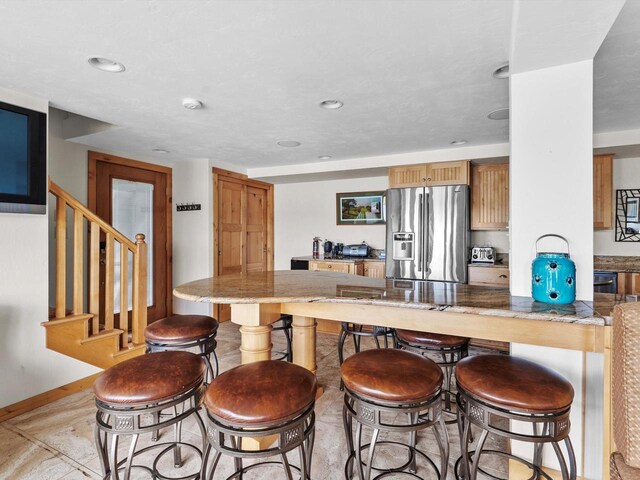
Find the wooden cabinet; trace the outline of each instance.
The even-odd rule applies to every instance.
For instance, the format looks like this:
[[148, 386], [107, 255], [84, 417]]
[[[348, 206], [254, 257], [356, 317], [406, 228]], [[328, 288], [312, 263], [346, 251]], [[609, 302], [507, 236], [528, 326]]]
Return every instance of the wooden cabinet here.
[[398, 166], [389, 168], [389, 187], [392, 188], [406, 187], [421, 186], [425, 185], [427, 174], [427, 169], [425, 164], [419, 164], [421, 165]]
[[362, 276], [364, 273], [364, 265], [362, 261], [346, 261], [339, 262], [335, 261], [315, 260], [309, 261], [309, 270], [316, 271], [328, 271], [341, 273], [345, 273]]
[[468, 185], [470, 180], [470, 161], [464, 160], [463, 161], [445, 162], [440, 162], [424, 164], [392, 167], [389, 168], [389, 188], [408, 187], [452, 185]]
[[618, 294], [627, 295], [640, 295], [640, 273], [620, 272], [618, 275]]
[[609, 229], [613, 228], [613, 155], [595, 155], [593, 161], [593, 196], [594, 218], [594, 229]]
[[468, 283], [471, 285], [478, 285], [504, 287], [509, 287], [509, 271], [508, 267], [496, 266], [490, 267], [490, 266], [468, 265]]
[[471, 207], [471, 230], [504, 230], [508, 229], [509, 213], [509, 163], [502, 164], [485, 164], [472, 166]]
[[385, 262], [381, 261], [364, 261], [364, 276], [372, 278], [385, 278]]

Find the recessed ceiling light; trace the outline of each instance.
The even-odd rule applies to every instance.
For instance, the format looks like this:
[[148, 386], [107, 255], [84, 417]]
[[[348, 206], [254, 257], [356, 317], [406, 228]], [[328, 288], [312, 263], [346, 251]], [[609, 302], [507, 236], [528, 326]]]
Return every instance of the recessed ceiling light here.
[[336, 100], [326, 100], [319, 103], [320, 107], [327, 109], [337, 109], [341, 108], [344, 105], [342, 101]]
[[509, 67], [509, 63], [506, 63], [494, 70], [492, 74], [494, 78], [500, 79], [504, 79], [508, 78], [510, 74]]
[[160, 153], [165, 154], [169, 153], [169, 150], [161, 148], [155, 148], [151, 151], [155, 153]]
[[455, 140], [451, 142], [451, 145], [457, 146], [459, 145], [463, 145], [467, 143], [467, 140]]
[[297, 147], [301, 145], [301, 143], [297, 141], [278, 141], [277, 144], [278, 145], [282, 147]]
[[503, 108], [490, 112], [487, 117], [492, 120], [508, 120], [510, 112], [509, 113], [509, 108]]
[[332, 156], [328, 155], [322, 155], [317, 157], [319, 158], [317, 159], [324, 160], [328, 160], [332, 158]]
[[88, 63], [95, 68], [106, 72], [115, 73], [119, 73], [125, 71], [124, 65], [118, 62], [102, 57], [95, 56], [88, 58]]
[[190, 98], [184, 98], [182, 101], [182, 106], [185, 108], [190, 110], [201, 109], [203, 106], [202, 102], [196, 99]]

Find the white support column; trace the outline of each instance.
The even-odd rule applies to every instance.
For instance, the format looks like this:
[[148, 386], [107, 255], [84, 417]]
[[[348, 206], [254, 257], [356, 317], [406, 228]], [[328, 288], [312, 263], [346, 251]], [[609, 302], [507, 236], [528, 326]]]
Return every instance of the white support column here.
[[[593, 296], [593, 162], [592, 158], [593, 64], [592, 59], [575, 63], [515, 74], [510, 79], [511, 96], [510, 219], [510, 255], [511, 291], [513, 295], [531, 296], [531, 263], [535, 255], [535, 241], [541, 235], [551, 233], [562, 235], [569, 241], [572, 259], [576, 264], [577, 299], [590, 301]], [[601, 392], [591, 391], [595, 385], [590, 383], [591, 378], [601, 378], [597, 373], [597, 359], [588, 366], [581, 352], [543, 348], [514, 344], [511, 353], [547, 366], [564, 375], [574, 385], [575, 395], [571, 416], [571, 437], [578, 461], [578, 470], [581, 475], [584, 458], [602, 459], [597, 443], [590, 440], [583, 442], [585, 423], [582, 410], [584, 405], [586, 417], [601, 416]], [[592, 462], [585, 470], [585, 478], [601, 478], [601, 466]], [[512, 448], [515, 454], [531, 457], [531, 448], [514, 442]], [[551, 240], [542, 245], [546, 251], [563, 251], [564, 244]], [[551, 450], [545, 450], [544, 464], [552, 468], [558, 465]], [[590, 396], [585, 399], [583, 382], [587, 377]], [[598, 435], [590, 427], [590, 435]]]
[[[556, 233], [568, 239], [577, 271], [577, 299], [591, 301], [593, 294], [593, 151], [592, 145], [593, 125], [593, 61], [586, 61], [512, 75], [510, 82], [511, 95], [510, 130], [511, 151], [510, 162], [510, 243], [511, 291], [513, 295], [531, 296], [531, 262], [534, 257], [534, 243], [539, 236], [548, 233]], [[563, 244], [556, 244], [549, 242], [549, 248], [561, 248]]]

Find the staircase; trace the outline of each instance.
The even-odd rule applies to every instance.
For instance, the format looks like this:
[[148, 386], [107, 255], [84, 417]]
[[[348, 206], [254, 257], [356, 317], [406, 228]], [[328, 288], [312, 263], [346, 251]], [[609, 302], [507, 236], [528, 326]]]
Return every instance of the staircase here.
[[[119, 362], [144, 353], [144, 332], [147, 322], [147, 249], [143, 234], [136, 235], [135, 242], [127, 238], [50, 180], [49, 191], [56, 199], [55, 232], [55, 309], [51, 319], [41, 324], [46, 330], [46, 346], [50, 349], [101, 368], [107, 368]], [[119, 281], [119, 313], [115, 311], [114, 286]], [[71, 254], [67, 259], [67, 235], [70, 230], [72, 239]], [[88, 261], [87, 287], [85, 292], [85, 275], [84, 271], [85, 255]], [[120, 269], [116, 270], [116, 252], [118, 251]], [[85, 232], [88, 232], [88, 244], [85, 252]], [[105, 284], [101, 295], [100, 288], [101, 280]], [[130, 277], [132, 281], [131, 293], [128, 287]], [[106, 255], [101, 260], [101, 247]], [[129, 295], [132, 301], [129, 308]], [[70, 286], [69, 296], [66, 289]]]

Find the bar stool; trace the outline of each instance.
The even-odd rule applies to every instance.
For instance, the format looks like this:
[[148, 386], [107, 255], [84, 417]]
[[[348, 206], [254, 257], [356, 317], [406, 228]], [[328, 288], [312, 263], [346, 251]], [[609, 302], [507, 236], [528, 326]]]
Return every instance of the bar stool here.
[[[176, 468], [182, 467], [181, 447], [194, 451], [197, 456], [202, 457], [202, 449], [181, 441], [181, 421], [193, 414], [202, 434], [202, 448], [206, 443], [205, 429], [201, 418], [197, 414], [205, 388], [204, 381], [207, 366], [200, 356], [187, 352], [172, 351], [153, 353], [132, 358], [109, 368], [97, 379], [93, 387], [97, 411], [96, 416], [95, 439], [102, 471], [102, 479], [120, 479], [118, 471], [123, 470], [125, 480], [129, 480], [132, 468], [140, 468], [151, 474], [153, 478], [168, 478], [158, 471], [158, 463], [168, 452], [173, 451], [173, 461]], [[139, 435], [153, 432], [174, 425], [175, 439], [169, 442], [159, 443], [137, 450], [136, 446]], [[133, 465], [134, 457], [153, 449], [160, 449], [151, 465]], [[118, 460], [118, 443], [122, 436], [131, 437], [127, 458]], [[177, 413], [170, 417], [161, 417], [155, 414], [165, 409], [172, 409]], [[200, 471], [195, 471], [180, 478], [197, 478]]]
[[292, 353], [292, 316], [283, 314], [278, 321], [273, 324], [272, 332], [279, 331], [283, 331], [286, 338], [287, 348], [286, 346], [286, 351], [280, 352], [273, 352], [273, 359], [278, 360], [285, 360], [288, 362], [292, 362], [293, 358]]
[[[458, 417], [461, 446], [461, 455], [456, 464], [456, 478], [475, 480], [479, 471], [485, 473], [479, 466], [481, 454], [494, 454], [518, 461], [533, 470], [533, 478], [553, 479], [542, 470], [542, 446], [551, 443], [559, 462], [563, 480], [576, 480], [576, 460], [569, 435], [570, 429], [569, 415], [574, 394], [573, 387], [566, 379], [550, 369], [524, 359], [505, 355], [482, 355], [466, 358], [458, 362], [456, 369]], [[534, 443], [533, 463], [506, 452], [483, 449], [489, 433], [508, 439]], [[532, 425], [532, 434], [520, 433], [511, 428], [511, 420]], [[481, 431], [474, 451], [469, 452], [471, 425], [478, 427]], [[563, 440], [568, 455], [569, 467], [559, 446]]]
[[[442, 396], [444, 403], [444, 412], [450, 415], [456, 415], [452, 407], [455, 403], [455, 397], [452, 391], [452, 383], [455, 366], [457, 362], [468, 355], [469, 338], [407, 330], [398, 329], [395, 331], [396, 345], [398, 348], [416, 353], [432, 359], [441, 367], [444, 373], [444, 380], [442, 392]], [[446, 423], [452, 423], [456, 422], [455, 418]]]
[[[448, 435], [441, 412], [441, 393], [443, 374], [437, 364], [430, 359], [400, 350], [380, 349], [357, 353], [346, 360], [340, 369], [345, 388], [343, 419], [349, 453], [345, 466], [345, 478], [353, 479], [354, 459], [357, 466], [360, 480], [370, 480], [372, 469], [379, 473], [375, 478], [382, 478], [398, 472], [418, 479], [416, 457], [423, 458], [439, 479], [446, 479], [449, 454]], [[399, 466], [385, 469], [373, 466], [375, 448], [381, 445], [393, 445], [407, 448], [409, 453], [407, 462]], [[440, 470], [429, 456], [416, 448], [416, 432], [433, 427], [434, 435], [440, 451]], [[410, 433], [408, 443], [377, 440], [381, 431]], [[362, 446], [362, 435], [363, 425], [373, 429], [370, 443]], [[396, 414], [406, 414], [407, 424], [398, 423]], [[362, 451], [368, 449], [366, 461], [362, 459]], [[355, 443], [353, 437], [354, 421], [356, 430]]]
[[[317, 388], [316, 377], [312, 372], [295, 364], [273, 360], [267, 360], [241, 365], [223, 373], [214, 379], [207, 389], [204, 402], [208, 419], [207, 433], [209, 442], [204, 455], [201, 474], [201, 479], [213, 479], [222, 453], [234, 458], [235, 472], [229, 478], [242, 478], [243, 474], [253, 469], [266, 465], [281, 464], [288, 480], [292, 479], [292, 469], [300, 474], [301, 479], [308, 480], [310, 473], [315, 427], [314, 405]], [[254, 450], [244, 448], [243, 439], [251, 437], [259, 440], [276, 435], [275, 445]], [[290, 465], [286, 453], [298, 448], [301, 466]], [[280, 455], [281, 461], [262, 461], [243, 467], [243, 459], [261, 459]], [[212, 447], [215, 451], [209, 470], [208, 461]]]
[[[376, 326], [367, 326], [367, 330], [364, 330], [365, 326], [347, 322], [342, 322], [338, 342], [338, 349], [339, 365], [341, 366], [344, 361], [344, 343], [349, 336], [352, 336], [354, 344], [355, 352], [359, 353], [361, 349], [361, 341], [362, 337], [372, 337], [376, 344], [377, 349], [381, 348], [379, 337], [383, 337], [385, 349], [389, 347], [388, 339], [394, 337], [394, 329], [386, 327]], [[343, 390], [343, 382], [341, 381], [339, 390]]]
[[213, 317], [202, 315], [180, 315], [176, 314], [156, 321], [147, 326], [144, 331], [147, 353], [160, 351], [181, 350], [191, 350], [198, 351], [207, 364], [207, 376], [205, 380], [207, 384], [218, 375], [218, 362], [215, 350], [217, 344], [216, 337], [219, 324]]

